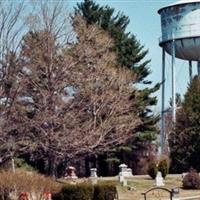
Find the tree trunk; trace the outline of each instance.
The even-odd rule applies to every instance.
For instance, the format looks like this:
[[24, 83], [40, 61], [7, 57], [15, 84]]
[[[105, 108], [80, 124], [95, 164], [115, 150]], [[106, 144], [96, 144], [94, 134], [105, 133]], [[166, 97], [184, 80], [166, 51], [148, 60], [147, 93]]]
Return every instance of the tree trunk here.
[[13, 158], [11, 158], [12, 171], [15, 173], [15, 163]]
[[51, 154], [49, 155], [48, 164], [48, 174], [54, 178], [56, 178], [56, 173], [57, 175], [56, 170], [55, 156]]

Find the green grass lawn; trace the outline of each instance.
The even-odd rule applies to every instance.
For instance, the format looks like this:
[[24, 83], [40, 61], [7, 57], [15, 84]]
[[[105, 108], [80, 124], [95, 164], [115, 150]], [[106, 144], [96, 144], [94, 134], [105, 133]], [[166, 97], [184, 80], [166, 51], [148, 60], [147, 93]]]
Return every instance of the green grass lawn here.
[[[119, 197], [120, 200], [144, 200], [142, 193], [147, 191], [148, 190], [153, 187], [155, 187], [155, 181], [153, 180], [148, 176], [135, 176], [127, 179], [128, 186], [124, 187], [119, 184], [117, 180], [117, 177], [111, 178], [100, 178], [100, 181], [115, 181], [117, 184], [118, 193]], [[182, 187], [182, 180], [181, 175], [168, 175], [164, 181], [165, 185], [166, 188], [171, 189], [176, 187], [180, 188], [180, 192], [178, 196], [176, 197], [180, 197], [195, 196], [200, 195], [200, 190], [185, 190], [181, 188]], [[159, 199], [154, 197], [161, 197], [166, 199], [170, 195], [166, 192], [156, 191], [149, 193], [149, 198], [154, 199]], [[132, 189], [134, 190], [129, 190]]]

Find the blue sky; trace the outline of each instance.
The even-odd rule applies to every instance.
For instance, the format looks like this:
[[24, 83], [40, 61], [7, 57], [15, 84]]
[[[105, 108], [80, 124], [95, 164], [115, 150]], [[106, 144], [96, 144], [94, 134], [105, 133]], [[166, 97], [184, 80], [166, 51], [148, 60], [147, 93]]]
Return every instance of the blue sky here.
[[[136, 35], [137, 39], [139, 40], [141, 44], [145, 46], [145, 48], [149, 50], [148, 54], [147, 59], [151, 59], [150, 68], [152, 72], [148, 78], [154, 82], [152, 83], [156, 83], [161, 81], [161, 58], [162, 60], [161, 53], [162, 51], [158, 44], [158, 40], [161, 35], [160, 21], [160, 17], [157, 12], [158, 9], [175, 2], [170, 0], [97, 0], [97, 2], [102, 5], [108, 5], [115, 8], [117, 11], [121, 11], [130, 18], [130, 23], [128, 27], [128, 31], [129, 31]], [[188, 83], [189, 79], [188, 72], [188, 62], [176, 59], [176, 89], [178, 93], [184, 94], [187, 88]], [[170, 56], [167, 56], [166, 61], [166, 101], [165, 105], [167, 108], [169, 100], [171, 96], [171, 69], [170, 64], [171, 60]], [[159, 101], [157, 107], [155, 108], [155, 112], [159, 112], [161, 105], [161, 90], [156, 94]], [[79, 1], [68, 0], [70, 8]], [[194, 66], [194, 73], [196, 73], [196, 66]]]

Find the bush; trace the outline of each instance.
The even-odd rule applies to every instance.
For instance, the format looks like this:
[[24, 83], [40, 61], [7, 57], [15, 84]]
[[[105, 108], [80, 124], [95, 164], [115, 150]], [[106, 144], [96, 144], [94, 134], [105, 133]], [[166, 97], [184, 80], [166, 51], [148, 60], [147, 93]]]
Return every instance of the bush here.
[[8, 171], [6, 172], [4, 171], [0, 173], [0, 199], [5, 199], [5, 197], [7, 197], [15, 191], [15, 195], [18, 196], [23, 192], [27, 192], [31, 194], [37, 194], [37, 200], [41, 196], [46, 192], [54, 192], [59, 191], [59, 187], [60, 187], [57, 183], [50, 178], [45, 177], [34, 172], [27, 172], [23, 170], [16, 170], [16, 172], [15, 173]]
[[161, 160], [158, 166], [158, 171], [160, 171], [162, 175], [162, 176], [164, 179], [167, 175], [169, 170], [169, 166], [167, 161], [168, 160], [164, 159], [162, 160]]
[[62, 188], [61, 193], [63, 197], [63, 200], [91, 200], [93, 199], [94, 187], [92, 185], [88, 184], [78, 184], [76, 185], [66, 185]]
[[197, 170], [191, 169], [189, 173], [186, 175], [185, 176], [183, 179], [183, 188], [186, 189], [200, 189], [200, 177], [198, 173], [195, 171]]
[[100, 183], [102, 184], [98, 184], [94, 186], [94, 191], [93, 200], [114, 200], [117, 194], [117, 192], [116, 185], [111, 183]]
[[24, 169], [26, 171], [37, 171], [35, 168], [30, 165], [22, 158], [14, 158], [15, 163], [15, 167], [18, 168]]
[[62, 188], [60, 193], [56, 193], [52, 195], [52, 200], [113, 200], [116, 198], [117, 192], [115, 184], [109, 183], [100, 183], [102, 184], [93, 185], [95, 186], [88, 184], [84, 184], [70, 185], [68, 184], [66, 185]]
[[153, 179], [155, 179], [157, 174], [158, 170], [157, 166], [155, 162], [153, 162], [149, 164], [148, 169], [148, 175]]

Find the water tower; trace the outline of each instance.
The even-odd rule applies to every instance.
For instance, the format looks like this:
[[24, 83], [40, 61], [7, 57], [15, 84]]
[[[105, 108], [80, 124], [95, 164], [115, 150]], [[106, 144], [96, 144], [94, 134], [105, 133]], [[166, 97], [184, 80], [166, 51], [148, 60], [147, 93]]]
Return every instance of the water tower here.
[[197, 71], [200, 76], [200, 0], [181, 0], [158, 10], [161, 17], [161, 22], [162, 36], [160, 39], [159, 44], [162, 49], [162, 96], [161, 129], [161, 151], [163, 151], [164, 142], [164, 135], [165, 137], [164, 128], [165, 124], [164, 119], [164, 115], [165, 107], [164, 109], [165, 101], [165, 58], [166, 52], [171, 56], [172, 78], [172, 120], [175, 125], [176, 119], [176, 101], [175, 97], [176, 91], [175, 82], [176, 84], [175, 77], [175, 58], [182, 59], [188, 61], [189, 71], [189, 76], [191, 81], [192, 77], [192, 63], [193, 61], [197, 62]]

